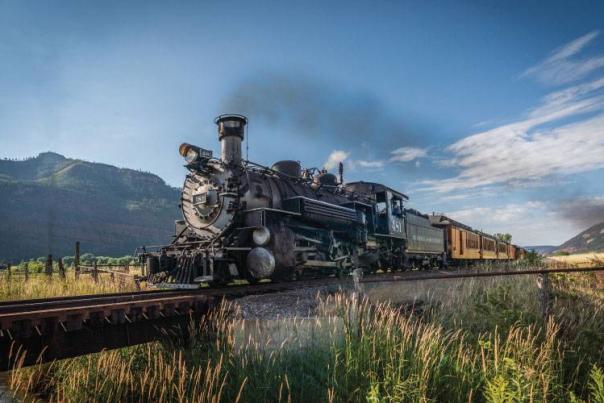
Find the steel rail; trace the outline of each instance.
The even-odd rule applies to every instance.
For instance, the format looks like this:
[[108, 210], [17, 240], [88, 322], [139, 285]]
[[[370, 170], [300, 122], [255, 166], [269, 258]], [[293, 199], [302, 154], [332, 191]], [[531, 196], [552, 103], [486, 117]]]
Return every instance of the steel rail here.
[[45, 298], [37, 299], [18, 300], [4, 301], [0, 302], [0, 315], [18, 310], [43, 310], [53, 306], [71, 306], [95, 304], [104, 302], [111, 303], [128, 300], [133, 301], [155, 298], [160, 295], [178, 295], [183, 293], [183, 290], [167, 289], [161, 289], [159, 290], [152, 290], [120, 293], [100, 294], [91, 294], [75, 296]]
[[493, 271], [465, 272], [453, 272], [443, 275], [434, 275], [428, 274], [420, 276], [409, 276], [391, 275], [376, 277], [367, 277], [359, 280], [360, 283], [370, 283], [389, 282], [410, 281], [433, 280], [460, 279], [461, 278], [484, 277], [512, 276], [515, 275], [530, 275], [562, 273], [572, 273], [604, 271], [604, 266], [596, 267], [574, 268], [539, 269], [525, 270], [508, 270], [504, 271], [500, 270]]
[[[236, 297], [253, 294], [268, 293], [304, 288], [342, 284], [350, 283], [350, 278], [325, 277], [312, 279], [294, 281], [233, 285], [214, 288], [184, 289], [163, 289], [122, 293], [102, 294], [93, 294], [76, 296], [7, 301], [0, 302], [0, 315], [21, 311], [44, 310], [58, 308], [70, 308], [78, 306], [85, 307], [104, 303], [109, 304], [124, 302], [134, 302], [154, 299], [160, 296], [203, 295], [218, 297]], [[437, 275], [430, 272], [409, 272], [376, 274], [368, 275], [359, 279], [359, 283], [370, 283], [453, 279], [479, 277], [487, 277], [557, 273], [604, 271], [604, 267], [597, 267], [519, 270], [508, 270], [461, 272], [457, 271], [453, 272], [439, 271]]]
[[226, 286], [215, 288], [183, 289], [163, 289], [147, 291], [107, 294], [96, 294], [80, 296], [58, 297], [47, 299], [39, 299], [21, 300], [4, 302], [0, 304], [0, 323], [7, 319], [16, 320], [21, 316], [25, 319], [33, 315], [39, 316], [38, 312], [57, 312], [62, 311], [71, 313], [75, 310], [88, 311], [94, 310], [103, 305], [111, 306], [117, 304], [150, 304], [159, 299], [177, 299], [183, 297], [205, 297], [234, 298], [252, 294], [271, 293], [311, 287], [341, 283], [346, 283], [344, 279], [331, 277], [307, 280], [283, 282], [273, 282], [250, 285], [246, 284]]

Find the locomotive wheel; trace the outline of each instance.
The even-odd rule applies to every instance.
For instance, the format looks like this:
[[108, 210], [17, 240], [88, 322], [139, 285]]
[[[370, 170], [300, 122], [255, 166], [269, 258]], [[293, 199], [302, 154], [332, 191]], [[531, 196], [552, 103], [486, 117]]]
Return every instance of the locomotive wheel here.
[[236, 257], [235, 262], [238, 271], [241, 278], [245, 280], [252, 285], [259, 283], [260, 280], [251, 275], [246, 266], [246, 260], [244, 254], [238, 254]]

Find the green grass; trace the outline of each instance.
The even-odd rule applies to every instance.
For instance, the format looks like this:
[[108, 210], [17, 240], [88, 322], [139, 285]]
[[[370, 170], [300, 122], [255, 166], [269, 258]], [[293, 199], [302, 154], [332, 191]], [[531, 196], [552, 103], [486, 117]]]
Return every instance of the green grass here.
[[[396, 292], [407, 297], [395, 303], [378, 302], [341, 295], [332, 295], [321, 299], [317, 317], [258, 322], [240, 320], [234, 307], [225, 305], [191, 328], [191, 342], [185, 346], [166, 342], [112, 351], [15, 371], [11, 375], [11, 390], [55, 401], [226, 401], [339, 401], [399, 402], [482, 401], [494, 402], [515, 401], [579, 401], [604, 402], [604, 322], [602, 277], [592, 274], [572, 274], [553, 277], [554, 298], [550, 318], [541, 318], [533, 277], [459, 281], [421, 286], [410, 284], [409, 289], [399, 288]], [[417, 292], [415, 305], [408, 297]], [[373, 290], [367, 290], [367, 295], [372, 298]]]
[[72, 270], [66, 272], [66, 278], [62, 279], [56, 271], [50, 278], [44, 274], [36, 273], [30, 274], [27, 281], [22, 273], [14, 273], [10, 276], [5, 273], [0, 273], [0, 301], [5, 300], [16, 300], [78, 295], [111, 293], [120, 292], [137, 291], [138, 289], [133, 281], [128, 279], [121, 281], [117, 275], [113, 280], [108, 273], [100, 273], [98, 282], [94, 281], [90, 274], [81, 274], [78, 280]]

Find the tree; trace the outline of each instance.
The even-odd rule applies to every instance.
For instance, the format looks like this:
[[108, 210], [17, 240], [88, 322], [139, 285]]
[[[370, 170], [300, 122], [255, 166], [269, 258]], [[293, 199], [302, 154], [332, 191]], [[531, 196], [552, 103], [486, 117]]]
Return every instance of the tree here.
[[534, 250], [530, 250], [526, 252], [526, 259], [529, 264], [532, 265], [541, 263], [543, 260], [543, 256]]
[[72, 256], [65, 256], [64, 258], [63, 256], [63, 261], [64, 265], [68, 267], [72, 265], [74, 261], [74, 257]]
[[496, 236], [496, 238], [502, 241], [506, 242], [511, 243], [512, 237], [512, 235], [508, 233], [498, 233], [494, 235]]
[[132, 264], [133, 260], [133, 257], [131, 256], [124, 256], [117, 259], [119, 264], [121, 265]]
[[90, 265], [94, 262], [95, 258], [95, 257], [93, 254], [89, 253], [84, 253], [86, 254], [82, 254], [80, 259], [82, 264], [85, 265]]

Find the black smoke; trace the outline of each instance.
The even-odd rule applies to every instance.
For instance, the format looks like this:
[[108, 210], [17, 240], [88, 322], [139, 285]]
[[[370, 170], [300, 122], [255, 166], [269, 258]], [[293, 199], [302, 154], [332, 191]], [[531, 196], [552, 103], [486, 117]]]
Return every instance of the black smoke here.
[[241, 81], [226, 98], [223, 103], [223, 110], [244, 114], [250, 118], [251, 122], [259, 121], [281, 128], [290, 129], [295, 133], [303, 135], [308, 141], [315, 141], [319, 146], [325, 140], [341, 144], [342, 148], [358, 147], [367, 151], [379, 158], [387, 158], [392, 150], [406, 146], [419, 146], [426, 143], [426, 137], [429, 132], [427, 125], [423, 123], [404, 106], [413, 100], [407, 100], [401, 93], [400, 104], [394, 107], [388, 107], [370, 92], [346, 88], [327, 81], [302, 75], [270, 73], [261, 73]]
[[582, 197], [571, 200], [565, 200], [556, 207], [555, 210], [560, 216], [570, 221], [579, 227], [586, 229], [594, 225], [604, 222], [604, 198], [600, 197]]

